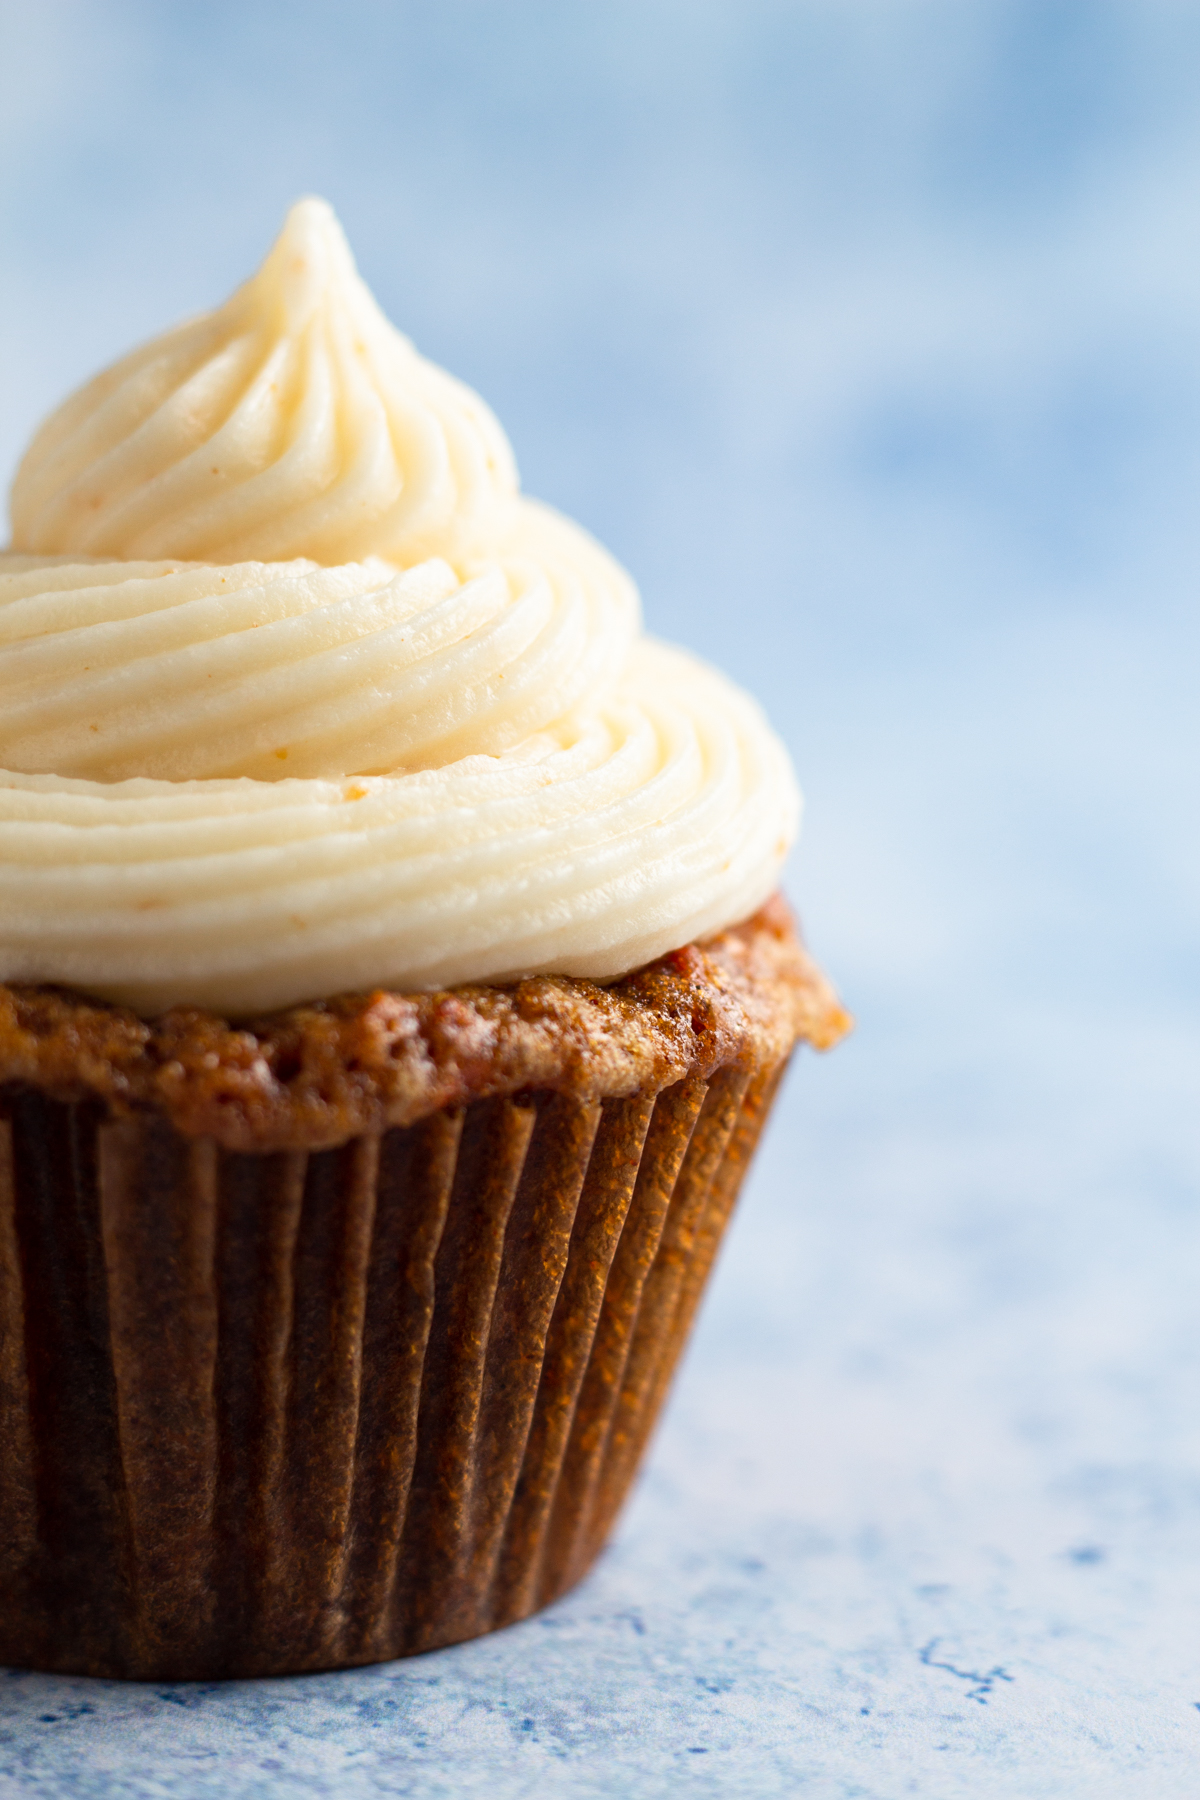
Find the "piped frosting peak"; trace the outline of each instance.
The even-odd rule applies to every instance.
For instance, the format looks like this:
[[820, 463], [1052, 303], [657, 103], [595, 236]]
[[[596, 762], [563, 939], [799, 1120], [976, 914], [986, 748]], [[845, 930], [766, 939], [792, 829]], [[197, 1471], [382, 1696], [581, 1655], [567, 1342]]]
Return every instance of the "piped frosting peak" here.
[[480, 398], [426, 359], [384, 317], [358, 274], [341, 228], [326, 202], [309, 198], [296, 203], [263, 266], [224, 306], [182, 325], [129, 355], [69, 397], [38, 432], [18, 471], [11, 496], [12, 549], [41, 554], [83, 554], [143, 560], [174, 558], [220, 563], [306, 558], [330, 566], [377, 554], [403, 567], [437, 554], [453, 560], [498, 537], [514, 502], [518, 477], [504, 431]]
[[580, 528], [520, 494], [508, 442], [483, 401], [426, 360], [385, 320], [361, 281], [329, 207], [300, 201], [260, 271], [224, 305], [134, 352], [67, 400], [34, 438], [12, 490], [13, 546], [0, 560], [0, 981], [57, 982], [152, 1013], [181, 1002], [238, 1015], [363, 988], [427, 989], [543, 972], [609, 979], [752, 914], [772, 892], [800, 807], [787, 755], [751, 699], [691, 657], [641, 638], [638, 593], [626, 573]]

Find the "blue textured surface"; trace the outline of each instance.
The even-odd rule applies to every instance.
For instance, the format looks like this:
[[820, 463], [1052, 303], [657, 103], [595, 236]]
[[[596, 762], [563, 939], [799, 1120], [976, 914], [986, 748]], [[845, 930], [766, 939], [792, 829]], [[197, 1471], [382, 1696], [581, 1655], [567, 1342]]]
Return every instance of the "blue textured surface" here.
[[529, 487], [581, 516], [638, 571], [653, 626], [717, 658], [760, 692], [793, 745], [811, 804], [793, 880], [813, 940], [860, 1017], [855, 1040], [798, 1070], [732, 1234], [647, 1474], [613, 1548], [584, 1588], [538, 1620], [487, 1641], [375, 1671], [227, 1687], [153, 1689], [15, 1674], [0, 1682], [0, 1792], [23, 1796], [613, 1796], [1191, 1800], [1200, 1750], [1200, 1135], [1197, 1131], [1197, 481], [1200, 474], [1199, 15], [1174, 1], [618, 0], [603, 9], [536, 4], [149, 7], [0, 1], [0, 463], [62, 390], [141, 335], [218, 298], [255, 263], [290, 198], [312, 188], [334, 199], [380, 298], [423, 348], [480, 386], [511, 430]]
[[[156, 1689], [14, 1674], [0, 1690], [0, 1767], [20, 1794], [534, 1796], [720, 1795], [1183, 1796], [1195, 1793], [1200, 1484], [1196, 1461], [1194, 1283], [1200, 1226], [1194, 1205], [1114, 1174], [1126, 1123], [1066, 1155], [1034, 1136], [1017, 1156], [1009, 1132], [964, 1133], [956, 1142], [895, 1117], [858, 1134], [840, 1114], [830, 1065], [795, 1085], [811, 1123], [794, 1138], [785, 1119], [741, 1219], [647, 1480], [613, 1550], [583, 1589], [539, 1619], [473, 1645], [373, 1670], [297, 1680]], [[861, 1090], [847, 1066], [837, 1079], [845, 1104]]]

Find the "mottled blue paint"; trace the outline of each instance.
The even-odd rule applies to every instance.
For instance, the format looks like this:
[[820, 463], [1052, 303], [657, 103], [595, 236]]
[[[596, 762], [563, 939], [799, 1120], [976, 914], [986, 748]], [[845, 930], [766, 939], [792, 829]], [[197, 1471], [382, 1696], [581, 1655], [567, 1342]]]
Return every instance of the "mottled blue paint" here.
[[1194, 1800], [1200, 1744], [1200, 1464], [1198, 919], [1196, 493], [1200, 487], [1200, 14], [1165, 0], [742, 0], [616, 0], [610, 5], [215, 0], [203, 9], [45, 0], [0, 11], [0, 464], [62, 391], [147, 333], [220, 298], [256, 264], [288, 201], [314, 189], [339, 205], [368, 280], [420, 346], [477, 385], [510, 428], [529, 488], [582, 517], [637, 570], [653, 627], [716, 657], [761, 694], [795, 752], [810, 804], [794, 881], [810, 934], [859, 1016], [858, 1034], [829, 1061], [801, 1063], [730, 1240], [666, 1426], [616, 1543], [584, 1587], [544, 1616], [494, 1638], [398, 1665], [290, 1681], [132, 1687], [15, 1672], [0, 1680], [0, 1794], [78, 1800], [677, 1800], [1063, 1800]]

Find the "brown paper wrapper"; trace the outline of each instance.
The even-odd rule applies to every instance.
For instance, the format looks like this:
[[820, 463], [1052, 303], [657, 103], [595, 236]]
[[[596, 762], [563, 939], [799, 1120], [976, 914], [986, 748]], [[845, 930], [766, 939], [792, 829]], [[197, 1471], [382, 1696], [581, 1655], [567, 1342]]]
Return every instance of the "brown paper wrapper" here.
[[658, 1412], [784, 1064], [690, 1074], [655, 1094], [599, 1099], [535, 1090], [444, 1107], [416, 1124], [358, 1135], [336, 1149], [243, 1152], [181, 1133], [162, 1115], [113, 1116], [103, 1104], [11, 1090], [0, 1117], [0, 1663], [138, 1679], [195, 1679], [319, 1670], [398, 1657], [469, 1638], [529, 1615], [578, 1582], [608, 1537]]

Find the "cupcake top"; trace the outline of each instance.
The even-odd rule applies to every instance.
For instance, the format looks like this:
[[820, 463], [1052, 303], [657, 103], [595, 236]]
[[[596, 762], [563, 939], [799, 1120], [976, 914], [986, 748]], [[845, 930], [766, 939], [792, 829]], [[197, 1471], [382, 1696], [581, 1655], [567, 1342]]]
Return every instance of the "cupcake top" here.
[[224, 305], [127, 356], [70, 397], [37, 433], [12, 484], [12, 545], [0, 558], [0, 980], [62, 983], [151, 1015], [180, 1002], [238, 1016], [358, 989], [421, 991], [548, 972], [612, 980], [672, 949], [748, 917], [773, 891], [800, 807], [786, 754], [751, 699], [693, 657], [641, 636], [638, 595], [626, 573], [580, 528], [520, 494], [511, 448], [488, 407], [391, 328], [362, 284], [331, 209], [309, 199], [295, 206], [262, 269]]

